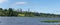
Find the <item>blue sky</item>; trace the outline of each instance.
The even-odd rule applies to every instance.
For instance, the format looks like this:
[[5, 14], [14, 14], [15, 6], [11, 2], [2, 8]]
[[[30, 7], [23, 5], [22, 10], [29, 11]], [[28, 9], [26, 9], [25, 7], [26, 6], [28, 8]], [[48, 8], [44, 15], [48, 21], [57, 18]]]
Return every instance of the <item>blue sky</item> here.
[[7, 8], [11, 8], [9, 7], [16, 9], [23, 8], [21, 9], [26, 10], [30, 9], [30, 11], [43, 13], [49, 13], [60, 14], [60, 0], [0, 0], [0, 8], [4, 8], [2, 9]]

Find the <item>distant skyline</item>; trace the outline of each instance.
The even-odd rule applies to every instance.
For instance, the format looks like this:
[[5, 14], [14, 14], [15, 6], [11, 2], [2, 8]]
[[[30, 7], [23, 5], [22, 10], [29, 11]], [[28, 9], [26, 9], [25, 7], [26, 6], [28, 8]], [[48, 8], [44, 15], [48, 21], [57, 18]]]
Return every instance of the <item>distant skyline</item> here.
[[2, 9], [7, 8], [5, 9], [10, 8], [12, 8], [16, 9], [23, 8], [21, 9], [28, 11], [26, 10], [30, 9], [30, 11], [43, 13], [51, 13], [56, 14], [60, 14], [60, 0], [0, 0], [0, 8], [4, 8]]

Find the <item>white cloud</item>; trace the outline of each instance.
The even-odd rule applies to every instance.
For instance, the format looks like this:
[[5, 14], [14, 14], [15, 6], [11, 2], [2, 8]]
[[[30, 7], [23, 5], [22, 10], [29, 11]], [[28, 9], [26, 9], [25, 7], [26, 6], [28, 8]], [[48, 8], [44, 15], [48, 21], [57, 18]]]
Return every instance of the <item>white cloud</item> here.
[[16, 5], [24, 5], [28, 3], [26, 2], [18, 2], [11, 4], [15, 6]]
[[9, 1], [7, 0], [0, 0], [0, 3], [3, 3]]
[[28, 3], [26, 2], [17, 2], [14, 4], [19, 5], [23, 5]]
[[26, 2], [17, 2], [13, 3], [10, 7], [13, 7], [17, 5], [24, 5], [28, 3]]

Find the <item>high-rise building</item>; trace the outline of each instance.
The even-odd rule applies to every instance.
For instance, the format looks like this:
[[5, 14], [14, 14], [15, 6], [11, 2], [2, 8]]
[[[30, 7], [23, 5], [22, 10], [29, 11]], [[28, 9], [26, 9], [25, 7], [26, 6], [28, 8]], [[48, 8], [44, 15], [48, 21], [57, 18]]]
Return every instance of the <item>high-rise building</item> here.
[[18, 11], [16, 12], [22, 12], [22, 9], [20, 8], [16, 10]]
[[20, 7], [20, 12], [22, 12], [22, 9]]
[[28, 12], [30, 12], [30, 9], [28, 9]]

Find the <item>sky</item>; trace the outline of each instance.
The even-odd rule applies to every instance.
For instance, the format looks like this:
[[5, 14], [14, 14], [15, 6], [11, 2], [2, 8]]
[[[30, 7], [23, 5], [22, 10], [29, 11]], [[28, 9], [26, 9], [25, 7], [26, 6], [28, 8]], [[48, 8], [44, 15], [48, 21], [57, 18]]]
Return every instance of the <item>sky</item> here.
[[11, 8], [16, 9], [23, 8], [21, 9], [28, 11], [26, 10], [30, 9], [30, 11], [34, 12], [45, 13], [58, 14], [60, 14], [60, 0], [0, 0], [0, 8], [6, 9]]

